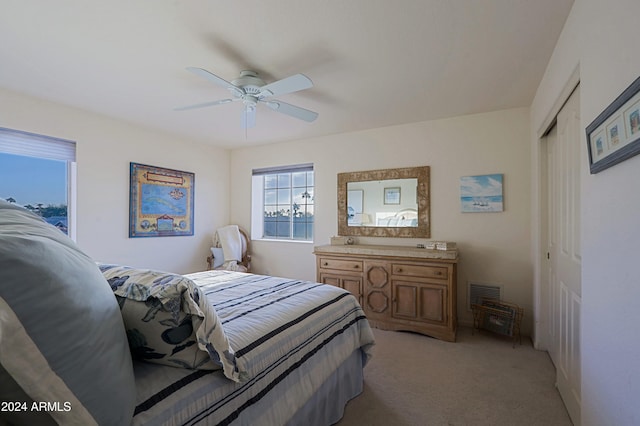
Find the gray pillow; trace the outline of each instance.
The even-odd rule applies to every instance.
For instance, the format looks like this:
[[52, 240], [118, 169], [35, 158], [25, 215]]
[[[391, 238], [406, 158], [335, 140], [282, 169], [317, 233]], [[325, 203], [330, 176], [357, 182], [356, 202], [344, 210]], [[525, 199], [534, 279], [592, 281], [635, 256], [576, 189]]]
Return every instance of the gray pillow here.
[[83, 253], [70, 238], [27, 210], [0, 200], [0, 375], [3, 379], [0, 388], [0, 401], [12, 401], [22, 412], [0, 413], [0, 423], [32, 424], [35, 407], [48, 407], [40, 412], [48, 420], [38, 419], [38, 423], [55, 421], [59, 424], [78, 424], [123, 425], [131, 423], [136, 397], [132, 363], [122, 319], [115, 296], [93, 260]]

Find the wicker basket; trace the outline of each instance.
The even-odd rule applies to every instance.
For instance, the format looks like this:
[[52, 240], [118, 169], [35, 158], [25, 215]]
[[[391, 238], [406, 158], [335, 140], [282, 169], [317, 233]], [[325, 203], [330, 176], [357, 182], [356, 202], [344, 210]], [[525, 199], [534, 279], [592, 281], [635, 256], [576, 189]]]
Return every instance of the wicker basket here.
[[521, 323], [524, 313], [524, 309], [515, 304], [495, 299], [483, 298], [480, 303], [471, 305], [473, 316], [473, 329], [481, 329], [513, 338], [513, 348], [517, 338], [521, 345]]

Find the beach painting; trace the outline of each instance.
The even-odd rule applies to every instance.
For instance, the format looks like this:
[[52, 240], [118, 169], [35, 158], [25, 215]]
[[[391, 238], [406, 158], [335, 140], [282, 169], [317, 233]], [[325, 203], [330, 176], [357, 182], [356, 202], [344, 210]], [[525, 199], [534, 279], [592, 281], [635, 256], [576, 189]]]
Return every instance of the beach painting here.
[[488, 175], [466, 176], [460, 178], [461, 212], [503, 212], [503, 174], [490, 174]]

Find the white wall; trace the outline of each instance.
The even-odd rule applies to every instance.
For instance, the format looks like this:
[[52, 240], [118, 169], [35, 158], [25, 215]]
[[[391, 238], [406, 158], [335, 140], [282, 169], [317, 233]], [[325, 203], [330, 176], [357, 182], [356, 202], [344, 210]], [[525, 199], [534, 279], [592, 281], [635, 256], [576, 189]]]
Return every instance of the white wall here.
[[[640, 310], [637, 302], [640, 298], [640, 280], [637, 267], [640, 236], [638, 217], [640, 210], [640, 155], [594, 175], [583, 173], [582, 186], [582, 351], [582, 421], [584, 425], [640, 425], [640, 367], [638, 363]], [[581, 93], [581, 120], [583, 129], [640, 75], [640, 58], [638, 46], [638, 18], [640, 14], [640, 3], [636, 0], [576, 0], [532, 106], [532, 150], [535, 160], [538, 140], [535, 134], [574, 69], [579, 66]], [[582, 167], [587, 168], [586, 149], [583, 149]]]
[[[458, 282], [458, 306], [460, 322], [471, 323], [471, 314], [466, 309], [466, 285], [469, 280], [504, 285], [504, 298], [522, 305], [529, 312], [532, 305], [532, 271], [530, 251], [530, 199], [529, 108], [521, 108], [482, 114], [382, 128], [301, 141], [233, 150], [231, 154], [231, 221], [248, 228], [250, 224], [251, 172], [253, 168], [314, 162], [316, 215], [315, 244], [253, 241], [252, 267], [256, 272], [310, 280], [316, 279], [313, 245], [329, 244], [331, 235], [337, 235], [337, 173], [346, 172], [427, 165], [431, 167], [431, 231], [433, 240], [457, 241], [460, 251]], [[505, 212], [500, 213], [460, 213], [460, 176], [504, 173]], [[414, 245], [427, 239], [402, 239], [360, 238], [362, 243]], [[525, 317], [525, 332], [530, 331], [530, 315]]]
[[[72, 140], [77, 143], [77, 242], [84, 251], [96, 260], [185, 273], [204, 269], [213, 231], [218, 227], [228, 223], [229, 151], [219, 149], [80, 110], [28, 97], [12, 92], [0, 90], [0, 127], [4, 127]], [[129, 184], [129, 162], [134, 162], [187, 171], [195, 173], [194, 222], [194, 236], [141, 238], [128, 238]]]

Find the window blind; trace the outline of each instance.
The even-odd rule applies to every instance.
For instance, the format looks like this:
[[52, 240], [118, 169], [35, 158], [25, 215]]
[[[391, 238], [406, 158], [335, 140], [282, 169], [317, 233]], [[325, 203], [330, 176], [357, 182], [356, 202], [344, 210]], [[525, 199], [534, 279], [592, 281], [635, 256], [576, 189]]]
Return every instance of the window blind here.
[[0, 128], [0, 152], [9, 154], [36, 157], [49, 159], [76, 162], [76, 143], [72, 141], [26, 132], [4, 128]]
[[252, 174], [254, 176], [282, 173], [291, 173], [300, 172], [313, 171], [313, 163], [306, 163], [304, 164], [294, 165], [278, 167], [269, 167], [265, 168], [253, 169]]

